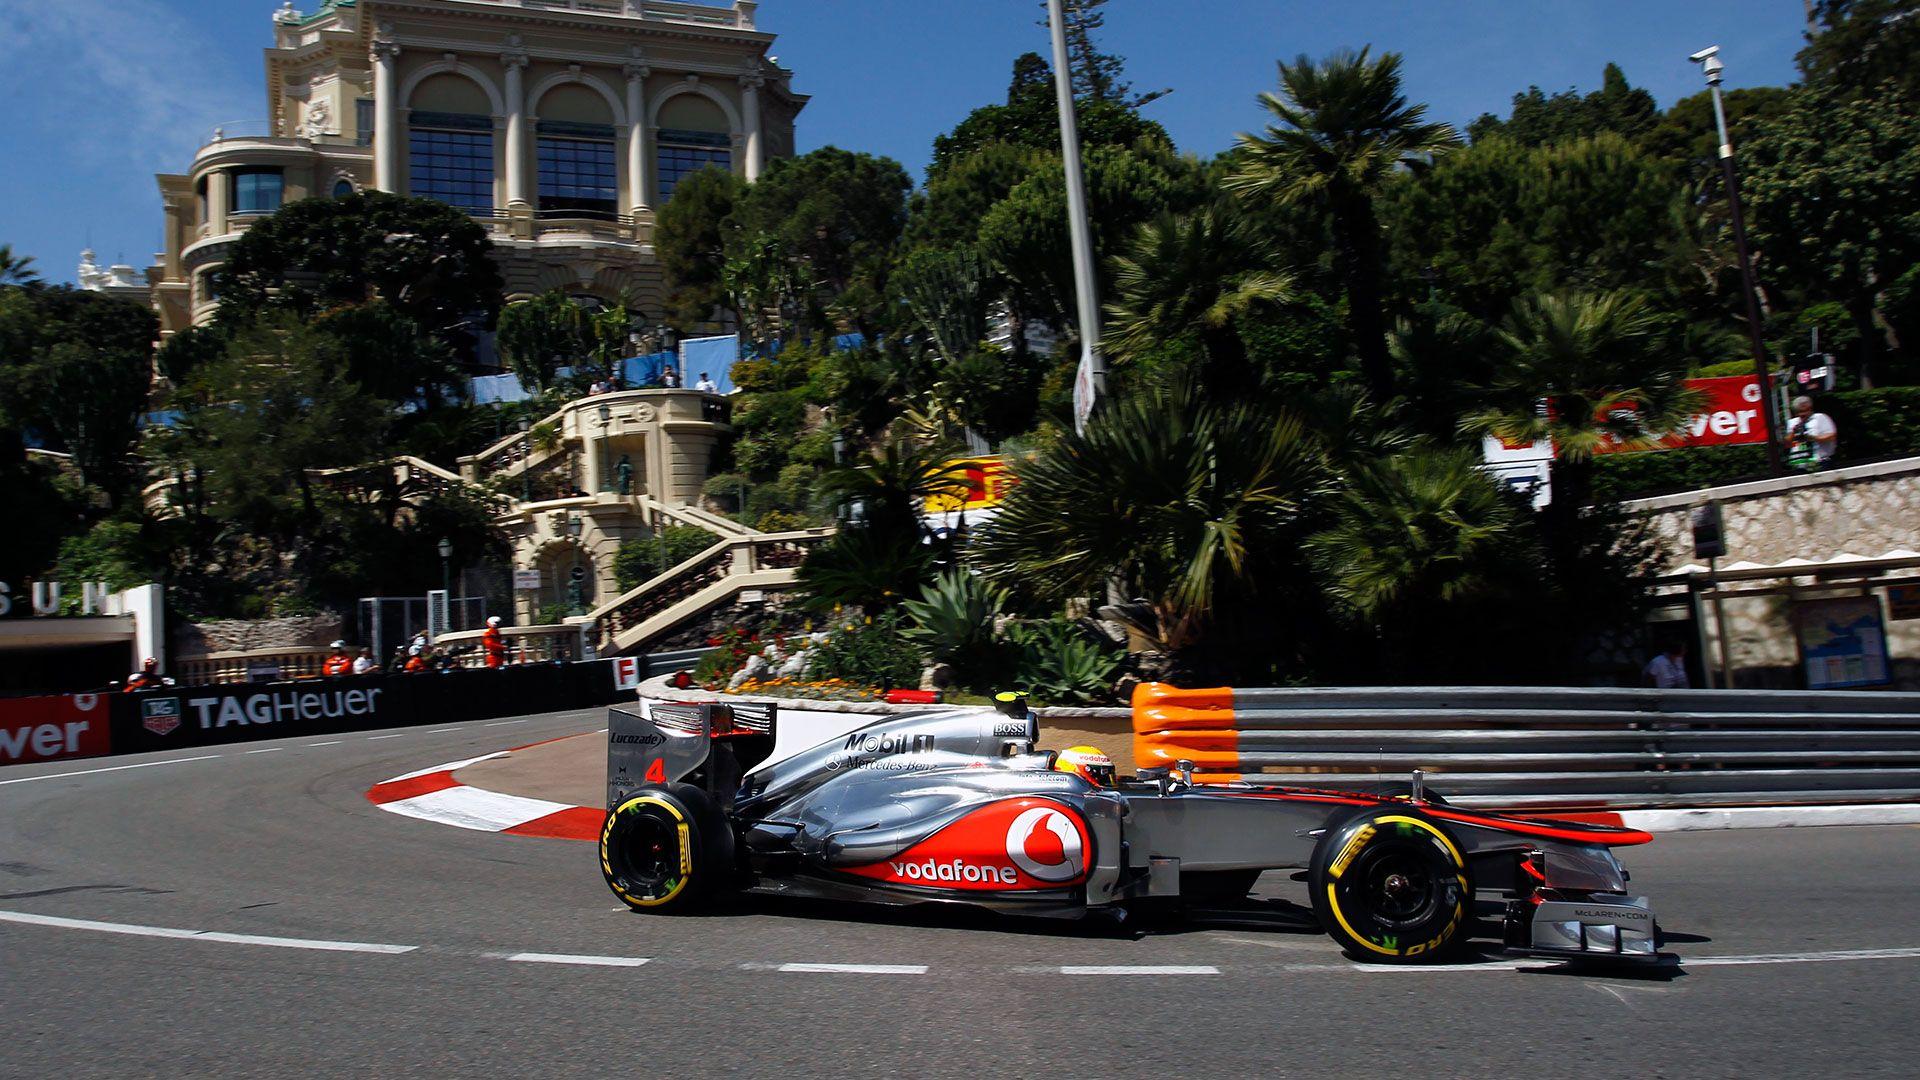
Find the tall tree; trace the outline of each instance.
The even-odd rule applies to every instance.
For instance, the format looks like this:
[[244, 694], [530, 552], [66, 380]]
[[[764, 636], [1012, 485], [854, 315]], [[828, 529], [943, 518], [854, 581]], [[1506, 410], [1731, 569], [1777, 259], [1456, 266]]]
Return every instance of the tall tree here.
[[465, 338], [464, 327], [476, 313], [489, 319], [499, 305], [503, 282], [490, 255], [491, 243], [485, 230], [463, 211], [437, 201], [366, 190], [335, 198], [309, 198], [290, 203], [250, 227], [236, 242], [215, 279], [221, 302], [217, 318], [225, 325], [247, 324], [265, 312], [284, 311], [305, 317], [332, 307], [382, 300], [429, 331], [452, 342]]
[[1401, 89], [1401, 56], [1388, 52], [1375, 59], [1366, 51], [1343, 52], [1319, 63], [1305, 56], [1279, 66], [1281, 93], [1262, 93], [1260, 100], [1276, 120], [1261, 135], [1241, 134], [1227, 185], [1247, 198], [1284, 204], [1309, 203], [1324, 209], [1334, 230], [1336, 268], [1347, 289], [1352, 337], [1369, 390], [1382, 401], [1392, 397], [1395, 382], [1386, 340], [1387, 327], [1383, 290], [1385, 252], [1375, 201], [1394, 173], [1405, 166], [1423, 164], [1455, 148], [1460, 138], [1449, 125], [1425, 121], [1425, 105], [1410, 104]]
[[[1105, 27], [1105, 13], [1101, 10], [1109, 0], [1061, 0], [1062, 13], [1074, 94], [1078, 98], [1094, 101], [1118, 103], [1134, 110], [1172, 92], [1170, 88], [1133, 96], [1131, 84], [1124, 79], [1124, 57], [1100, 51], [1097, 37]], [[1040, 27], [1050, 29], [1048, 16], [1039, 21]], [[1049, 8], [1046, 0], [1039, 0], [1043, 12]]]
[[507, 306], [500, 314], [497, 341], [500, 351], [523, 382], [543, 391], [553, 385], [559, 368], [573, 364], [589, 351], [590, 341], [587, 311], [561, 290], [556, 289]]
[[1513, 97], [1510, 117], [1504, 121], [1485, 113], [1468, 127], [1475, 142], [1498, 135], [1527, 146], [1539, 146], [1612, 132], [1633, 140], [1648, 132], [1658, 123], [1658, 106], [1649, 91], [1631, 86], [1617, 64], [1609, 63], [1604, 70], [1602, 88], [1584, 96], [1571, 89], [1548, 96], [1537, 86]]
[[[1039, 54], [1027, 53], [1016, 59], [1007, 102], [976, 108], [951, 131], [935, 137], [927, 178], [930, 185], [955, 163], [992, 144], [1002, 143], [1056, 155], [1061, 147], [1058, 110], [1050, 66]], [[1122, 101], [1088, 97], [1077, 103], [1077, 125], [1083, 149], [1105, 146], [1130, 147], [1145, 139], [1171, 147], [1171, 139], [1160, 125], [1141, 116]]]
[[0, 244], [0, 286], [14, 285], [19, 286], [35, 284], [40, 280], [38, 272], [31, 267], [35, 260], [32, 256], [16, 256], [10, 244]]
[[745, 181], [727, 169], [705, 168], [679, 180], [672, 198], [657, 210], [654, 240], [668, 292], [666, 306], [668, 319], [684, 329], [694, 329], [710, 322], [727, 299], [722, 280], [728, 233], [727, 218], [732, 214], [746, 186]]
[[1885, 84], [1910, 101], [1920, 101], [1920, 67], [1914, 60], [1920, 53], [1920, 0], [1816, 0], [1807, 46], [1799, 53], [1798, 64], [1807, 83], [1816, 89], [1845, 96], [1873, 95]]

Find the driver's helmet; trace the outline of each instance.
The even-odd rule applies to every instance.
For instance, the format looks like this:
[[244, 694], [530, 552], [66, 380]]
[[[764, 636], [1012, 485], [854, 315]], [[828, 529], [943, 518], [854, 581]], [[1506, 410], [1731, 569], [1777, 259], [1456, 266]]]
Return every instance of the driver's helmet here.
[[1083, 745], [1063, 750], [1057, 755], [1054, 766], [1057, 771], [1072, 773], [1079, 776], [1095, 786], [1111, 788], [1116, 785], [1116, 769], [1111, 759], [1095, 747]]

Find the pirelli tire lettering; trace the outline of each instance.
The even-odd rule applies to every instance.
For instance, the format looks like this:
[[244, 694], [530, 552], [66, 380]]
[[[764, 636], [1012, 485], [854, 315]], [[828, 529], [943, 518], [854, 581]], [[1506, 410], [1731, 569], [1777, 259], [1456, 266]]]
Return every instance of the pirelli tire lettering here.
[[665, 791], [646, 791], [627, 799], [610, 812], [601, 832], [599, 850], [604, 879], [617, 897], [636, 911], [666, 914], [691, 910], [716, 898], [731, 882], [733, 839], [731, 828], [706, 794], [697, 788], [678, 784]]
[[1452, 949], [1463, 940], [1473, 888], [1467, 863], [1460, 849], [1439, 823], [1411, 808], [1381, 807], [1354, 815], [1329, 830], [1319, 841], [1309, 870], [1313, 905], [1327, 932], [1358, 960], [1380, 963], [1404, 963], [1431, 959]]

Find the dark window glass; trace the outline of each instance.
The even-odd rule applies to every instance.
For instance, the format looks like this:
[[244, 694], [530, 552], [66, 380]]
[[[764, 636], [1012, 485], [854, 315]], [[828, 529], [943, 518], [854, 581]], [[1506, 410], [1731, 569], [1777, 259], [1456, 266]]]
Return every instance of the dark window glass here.
[[415, 111], [412, 115], [409, 136], [410, 166], [410, 193], [417, 197], [432, 198], [469, 211], [492, 210], [494, 197], [493, 124], [489, 117]]
[[353, 184], [349, 181], [345, 179], [339, 179], [334, 186], [332, 194], [335, 198], [344, 197], [353, 194], [355, 190]]
[[374, 102], [370, 99], [357, 99], [356, 104], [356, 142], [360, 145], [371, 145], [375, 128], [375, 117]]
[[617, 186], [613, 132], [610, 126], [541, 121], [537, 146], [540, 207], [546, 211], [574, 211], [610, 217], [618, 213]]
[[279, 209], [282, 199], [283, 182], [280, 170], [249, 169], [237, 171], [232, 174], [233, 193], [232, 212], [238, 214], [254, 214], [271, 213]]
[[659, 199], [663, 202], [670, 198], [678, 182], [686, 176], [703, 168], [713, 167], [732, 169], [731, 137], [724, 133], [662, 129], [658, 136]]

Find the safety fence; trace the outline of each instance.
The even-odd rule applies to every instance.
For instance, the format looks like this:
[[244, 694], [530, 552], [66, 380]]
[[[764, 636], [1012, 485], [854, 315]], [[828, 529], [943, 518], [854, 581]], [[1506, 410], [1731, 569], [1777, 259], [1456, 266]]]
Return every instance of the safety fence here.
[[1429, 786], [1454, 801], [1473, 805], [1560, 809], [1914, 800], [1920, 797], [1920, 693], [1445, 687], [1441, 688], [1187, 689], [1143, 683], [1132, 698], [1136, 765], [1149, 768], [1191, 761], [1200, 780], [1371, 786], [1424, 769]]
[[547, 712], [598, 707], [629, 696], [639, 680], [637, 657], [612, 660], [522, 665], [494, 670], [461, 669], [412, 675], [388, 674], [231, 685], [174, 686], [136, 693], [64, 695], [0, 700], [0, 766], [392, 727], [447, 724]]

